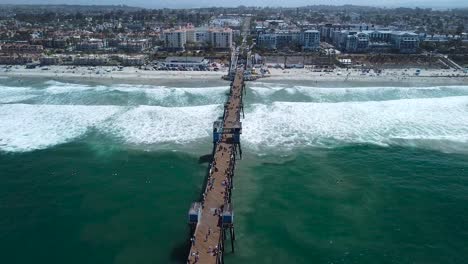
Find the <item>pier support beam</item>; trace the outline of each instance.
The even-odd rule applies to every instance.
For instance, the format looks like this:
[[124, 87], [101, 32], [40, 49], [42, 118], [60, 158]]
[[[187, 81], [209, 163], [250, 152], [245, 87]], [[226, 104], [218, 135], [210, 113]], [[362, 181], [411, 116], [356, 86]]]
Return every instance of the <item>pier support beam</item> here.
[[236, 251], [235, 250], [234, 245], [235, 236], [234, 231], [234, 226], [231, 226], [230, 228], [231, 244], [232, 252]]
[[241, 104], [242, 118], [245, 119], [244, 107], [243, 103]]
[[238, 143], [239, 149], [239, 154], [241, 161], [242, 159], [242, 151], [240, 142]]

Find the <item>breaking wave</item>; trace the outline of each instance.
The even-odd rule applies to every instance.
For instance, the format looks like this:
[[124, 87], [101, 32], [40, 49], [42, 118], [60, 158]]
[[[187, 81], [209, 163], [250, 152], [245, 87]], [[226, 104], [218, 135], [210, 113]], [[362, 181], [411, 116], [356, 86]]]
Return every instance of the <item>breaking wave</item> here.
[[244, 122], [243, 133], [243, 140], [255, 146], [285, 147], [304, 146], [333, 146], [352, 143], [367, 143], [381, 145], [401, 144], [406, 142], [419, 140], [423, 141], [436, 140], [448, 141], [466, 144], [468, 140], [468, 96], [422, 99], [408, 99], [384, 101], [354, 102], [324, 103], [306, 103], [276, 102], [269, 105], [258, 104], [253, 105]]
[[70, 141], [85, 134], [89, 128], [101, 122], [117, 112], [120, 107], [112, 106], [80, 106], [58, 105], [37, 105], [15, 104], [0, 105], [0, 149], [6, 151], [28, 151], [45, 148]]
[[148, 145], [168, 142], [181, 144], [209, 137], [213, 120], [215, 120], [222, 109], [220, 105], [213, 105], [189, 107], [173, 107], [169, 108], [157, 106], [142, 106], [134, 107], [112, 106], [40, 105], [12, 104], [0, 105], [0, 150], [18, 152], [41, 149], [71, 141], [84, 135], [92, 129], [104, 135], [121, 139], [126, 143], [142, 145]]
[[250, 102], [268, 103], [277, 101], [288, 102], [337, 102], [370, 101], [380, 101], [404, 99], [427, 98], [436, 98], [452, 96], [468, 96], [468, 86], [443, 86], [421, 87], [391, 87], [387, 86], [381, 87], [359, 87], [337, 88], [314, 87], [306, 86], [298, 86], [266, 85], [258, 86], [255, 84], [250, 88], [253, 98], [247, 98]]
[[[243, 144], [253, 150], [260, 148], [292, 148], [304, 146], [334, 147], [349, 144], [362, 144], [422, 146], [434, 149], [450, 149], [468, 152], [468, 86], [401, 87], [321, 88], [301, 86], [262, 85], [254, 83], [248, 89], [246, 118], [243, 122]], [[96, 131], [100, 134], [127, 144], [146, 146], [162, 144], [183, 144], [201, 141], [205, 143], [210, 142], [212, 123], [221, 113], [227, 87], [193, 88], [179, 88], [143, 85], [125, 85], [95, 86], [49, 81], [44, 88], [0, 86], [0, 151], [19, 152], [41, 149], [68, 142], [84, 136], [90, 131]]]
[[65, 105], [69, 104], [82, 105], [149, 105], [172, 106], [185, 106], [215, 104], [220, 104], [224, 102], [228, 86], [208, 87], [193, 88], [191, 87], [174, 87], [143, 85], [130, 85], [122, 84], [106, 86], [102, 85], [94, 86], [81, 84], [65, 83], [54, 81], [46, 81], [45, 86], [41, 88], [25, 87], [16, 87], [0, 86], [0, 103], [52, 104]]

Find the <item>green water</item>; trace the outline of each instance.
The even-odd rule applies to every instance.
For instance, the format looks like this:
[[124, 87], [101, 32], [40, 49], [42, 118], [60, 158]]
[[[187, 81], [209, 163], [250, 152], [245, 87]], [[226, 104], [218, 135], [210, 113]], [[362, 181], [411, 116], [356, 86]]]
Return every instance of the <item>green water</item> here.
[[[235, 182], [234, 202], [236, 215], [236, 253], [226, 253], [228, 263], [463, 263], [467, 256], [468, 213], [468, 158], [464, 155], [400, 148], [383, 148], [368, 146], [357, 146], [330, 150], [324, 149], [308, 149], [286, 156], [270, 155], [261, 157], [249, 152], [240, 163]], [[185, 220], [187, 206], [198, 197], [207, 164], [200, 164], [196, 155], [176, 152], [148, 152], [133, 150], [114, 150], [103, 154], [84, 143], [71, 143], [49, 149], [21, 154], [4, 154], [0, 156], [1, 184], [1, 232], [2, 263], [182, 263], [186, 250], [187, 230]]]
[[368, 146], [355, 146], [330, 150], [304, 150], [287, 157], [270, 156], [255, 159], [257, 164], [242, 164], [234, 201], [237, 206], [238, 249], [234, 255], [228, 259], [232, 263], [423, 263], [463, 263], [467, 256], [468, 220], [468, 180], [467, 176], [468, 158], [464, 155], [453, 155], [403, 148], [383, 148]]
[[9, 154], [0, 156], [0, 169], [2, 173], [2, 183], [0, 187], [2, 219], [0, 230], [3, 263], [164, 263], [175, 262], [184, 252], [185, 241], [188, 233], [185, 220], [185, 215], [188, 203], [196, 198], [201, 187], [205, 168], [196, 158], [188, 154], [165, 152], [150, 152], [119, 150], [102, 155], [83, 143], [72, 143], [45, 150], [23, 154]]
[[[244, 159], [239, 161], [234, 182], [234, 203], [236, 236], [235, 253], [226, 250], [226, 263], [464, 263], [468, 256], [468, 128], [465, 122], [468, 117], [468, 88], [464, 86], [426, 88], [410, 90], [400, 86], [382, 88], [345, 86], [340, 88], [291, 88], [292, 84], [250, 83], [242, 143]], [[165, 88], [122, 86], [115, 84], [66, 84], [47, 81], [23, 81], [3, 80], [0, 96], [0, 263], [185, 263], [188, 243], [187, 210], [191, 202], [199, 198], [207, 167], [199, 157], [211, 153], [210, 125], [220, 112], [226, 89], [223, 83], [216, 83], [208, 90], [195, 90], [206, 83], [164, 83]], [[267, 113], [274, 116], [265, 123], [257, 119]]]

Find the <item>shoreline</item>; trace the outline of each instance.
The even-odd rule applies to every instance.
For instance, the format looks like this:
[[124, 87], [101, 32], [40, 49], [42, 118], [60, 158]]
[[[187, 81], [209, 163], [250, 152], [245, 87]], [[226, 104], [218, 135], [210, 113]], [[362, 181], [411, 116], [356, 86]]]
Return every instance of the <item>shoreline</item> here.
[[[226, 69], [221, 69], [218, 71], [161, 71], [141, 70], [135, 67], [125, 67], [120, 71], [113, 67], [91, 67], [49, 66], [46, 71], [42, 68], [28, 69], [21, 66], [11, 66], [7, 72], [5, 68], [0, 68], [0, 77], [23, 78], [45, 78], [57, 80], [74, 80], [98, 82], [105, 82], [146, 83], [154, 81], [172, 81], [176, 80], [184, 82], [195, 79], [202, 82], [207, 81], [221, 81], [222, 76], [226, 74]], [[269, 69], [270, 73], [263, 78], [256, 79], [261, 82], [294, 81], [309, 81], [317, 83], [331, 82], [344, 83], [353, 83], [357, 82], [368, 83], [374, 82], [385, 83], [392, 83], [447, 84], [451, 85], [468, 83], [468, 74], [459, 71], [451, 70], [421, 70], [419, 76], [415, 76], [416, 69], [386, 69], [379, 73], [369, 72], [363, 73], [362, 71], [354, 69], [335, 69], [329, 72], [316, 72], [309, 69], [306, 68], [302, 69]]]

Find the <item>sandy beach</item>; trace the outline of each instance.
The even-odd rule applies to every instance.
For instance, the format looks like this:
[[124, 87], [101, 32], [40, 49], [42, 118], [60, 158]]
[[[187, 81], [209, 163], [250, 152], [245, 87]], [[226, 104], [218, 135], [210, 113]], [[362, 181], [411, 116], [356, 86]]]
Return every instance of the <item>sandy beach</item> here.
[[[406, 82], [453, 84], [468, 83], [468, 74], [461, 71], [437, 69], [421, 69], [419, 75], [416, 74], [417, 69], [412, 68], [404, 69], [385, 69], [378, 73], [371, 71], [364, 73], [360, 70], [356, 69], [335, 69], [328, 72], [321, 71], [319, 72], [308, 68], [300, 69], [281, 69], [269, 68], [270, 73], [266, 75], [264, 80], [299, 80], [323, 82], [327, 81], [338, 82]], [[197, 79], [219, 79], [226, 74], [227, 69], [221, 69], [218, 71], [166, 71], [144, 70], [133, 67], [126, 67], [119, 70], [117, 67], [81, 67], [59, 66], [52, 66], [30, 69], [26, 69], [25, 66], [14, 66], [7, 68], [4, 66], [0, 66], [0, 76], [9, 77], [35, 77], [59, 79], [70, 79], [77, 78], [81, 79], [98, 80], [146, 81], [166, 79], [178, 79], [182, 80]]]
[[227, 70], [222, 69], [219, 71], [156, 71], [144, 70], [133, 67], [125, 67], [120, 70], [116, 67], [105, 67], [107, 66], [89, 67], [51, 66], [31, 69], [27, 69], [23, 66], [13, 66], [7, 70], [0, 66], [0, 76], [13, 77], [35, 77], [61, 79], [71, 79], [75, 78], [86, 79], [112, 79], [130, 81], [135, 80], [139, 81], [144, 80], [171, 79], [189, 79], [193, 78], [202, 79], [221, 79], [222, 76], [226, 74]]
[[371, 70], [370, 72], [364, 73], [360, 70], [354, 69], [335, 69], [329, 72], [317, 72], [313, 70], [305, 68], [306, 69], [270, 69], [270, 75], [267, 79], [274, 80], [307, 80], [321, 82], [327, 81], [340, 82], [395, 82], [406, 82], [455, 84], [464, 83], [468, 82], [468, 75], [462, 71], [446, 70], [437, 70], [433, 69], [429, 70], [420, 70], [419, 75], [416, 75], [416, 68], [400, 69], [385, 69], [380, 73], [376, 73]]

